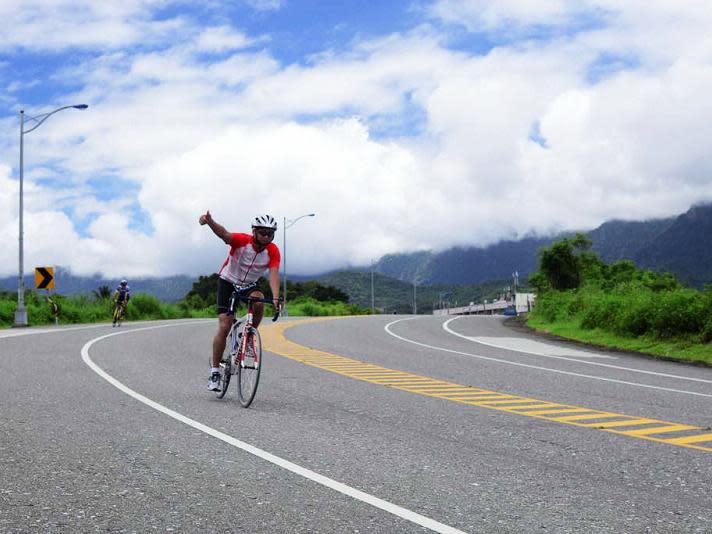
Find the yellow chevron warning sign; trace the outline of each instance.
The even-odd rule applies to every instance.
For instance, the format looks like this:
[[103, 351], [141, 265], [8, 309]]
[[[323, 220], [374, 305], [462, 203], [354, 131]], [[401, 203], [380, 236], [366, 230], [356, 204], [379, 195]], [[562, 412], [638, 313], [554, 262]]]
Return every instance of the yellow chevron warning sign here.
[[54, 279], [54, 267], [35, 267], [35, 289], [54, 289], [55, 284]]

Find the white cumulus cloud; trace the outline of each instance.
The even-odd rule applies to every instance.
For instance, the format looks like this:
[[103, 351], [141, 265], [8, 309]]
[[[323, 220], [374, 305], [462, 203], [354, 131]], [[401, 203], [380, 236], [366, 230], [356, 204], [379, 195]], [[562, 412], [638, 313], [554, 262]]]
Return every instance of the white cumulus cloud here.
[[[168, 19], [188, 33], [178, 40], [154, 26], [152, 2], [128, 2], [122, 9], [81, 4], [89, 20], [108, 21], [120, 30], [101, 44], [107, 48], [82, 64], [58, 69], [54, 76], [76, 88], [61, 100], [90, 103], [89, 111], [63, 111], [27, 137], [28, 258], [70, 266], [75, 272], [103, 272], [112, 276], [203, 274], [217, 269], [227, 250], [197, 219], [208, 208], [229, 230], [244, 231], [255, 214], [268, 211], [281, 221], [316, 212], [288, 230], [288, 262], [293, 272], [314, 273], [348, 265], [364, 265], [385, 253], [484, 244], [532, 233], [591, 228], [611, 218], [640, 219], [678, 214], [696, 202], [712, 200], [712, 162], [707, 145], [712, 133], [712, 41], [708, 31], [712, 18], [701, 1], [616, 3], [608, 0], [503, 2], [445, 0], [433, 3], [426, 22], [410, 31], [350, 43], [342, 53], [329, 49], [302, 62], [282, 62], [271, 50], [268, 32], [255, 37], [228, 23], [201, 27], [184, 15]], [[0, 119], [0, 234], [3, 240], [0, 274], [11, 275], [16, 267], [17, 183], [12, 167], [17, 158], [17, 117]], [[500, 43], [485, 52], [471, 52], [453, 42], [452, 24]], [[135, 19], [163, 40], [161, 47], [123, 47]], [[555, 28], [533, 39], [529, 28]], [[13, 37], [12, 46], [24, 46], [28, 36]], [[49, 14], [66, 4], [48, 2]], [[114, 189], [107, 199], [97, 187]]]

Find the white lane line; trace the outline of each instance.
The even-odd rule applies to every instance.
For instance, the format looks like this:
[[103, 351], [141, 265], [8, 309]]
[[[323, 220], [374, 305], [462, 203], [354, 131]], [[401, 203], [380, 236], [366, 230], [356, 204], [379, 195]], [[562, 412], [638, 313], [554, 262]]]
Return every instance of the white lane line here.
[[426, 344], [400, 336], [391, 331], [390, 327], [395, 324], [404, 321], [415, 319], [413, 316], [412, 318], [400, 319], [387, 324], [384, 328], [388, 334], [400, 340], [430, 349], [451, 353], [504, 364], [534, 369], [566, 375], [589, 379], [622, 384], [683, 394], [712, 398], [712, 394], [708, 394], [670, 388], [614, 379], [601, 377], [537, 366], [469, 353]]
[[[70, 332], [79, 330], [103, 328], [110, 326], [109, 323], [96, 324], [68, 327], [51, 327], [39, 329], [30, 327], [17, 330], [0, 331], [0, 339], [18, 337], [20, 336]], [[204, 322], [212, 319], [185, 319], [181, 320], [173, 320], [175, 324], [186, 324]], [[120, 328], [125, 328], [136, 325], [141, 323], [134, 322], [132, 323], [126, 323]]]
[[29, 328], [25, 328], [18, 330], [9, 330], [0, 332], [0, 338], [10, 338], [29, 335], [34, 335], [52, 333], [57, 333], [68, 332], [87, 329], [104, 328], [108, 326], [108, 323], [104, 323], [100, 324], [74, 327], [59, 327], [39, 329]]
[[528, 354], [569, 361], [579, 363], [627, 371], [644, 374], [690, 381], [712, 384], [712, 380], [698, 378], [671, 374], [644, 370], [597, 362], [582, 360], [560, 356], [542, 354], [498, 346], [480, 341], [475, 338], [458, 333], [453, 330], [449, 327], [449, 323], [461, 317], [455, 317], [445, 322], [442, 326], [444, 330], [453, 335], [478, 343], [491, 346]]
[[496, 348], [517, 352], [545, 357], [555, 357], [559, 356], [575, 358], [596, 359], [618, 359], [617, 357], [603, 354], [572, 349], [560, 346], [548, 344], [520, 337], [496, 337], [474, 336], [467, 336], [453, 332], [444, 327], [447, 331], [476, 343]]
[[298, 465], [216, 430], [166, 407], [148, 398], [133, 390], [104, 371], [90, 358], [89, 349], [93, 344], [104, 339], [126, 333], [168, 327], [178, 325], [171, 324], [148, 327], [107, 334], [88, 341], [81, 349], [82, 359], [93, 371], [119, 390], [148, 406], [166, 415], [191, 427], [291, 472], [343, 494], [439, 533], [450, 534], [465, 534], [464, 532], [359, 490]]

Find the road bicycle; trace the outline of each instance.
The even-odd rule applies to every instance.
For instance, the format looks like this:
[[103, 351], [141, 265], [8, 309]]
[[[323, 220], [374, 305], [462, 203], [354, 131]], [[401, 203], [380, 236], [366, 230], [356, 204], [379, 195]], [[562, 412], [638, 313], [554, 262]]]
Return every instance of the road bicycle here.
[[[231, 297], [228, 314], [233, 316], [233, 322], [227, 338], [226, 348], [220, 364], [221, 370], [220, 389], [217, 393], [218, 398], [223, 398], [227, 391], [232, 376], [236, 376], [239, 403], [246, 408], [250, 406], [256, 394], [263, 362], [262, 346], [259, 331], [253, 327], [253, 304], [259, 302], [273, 304], [273, 299], [251, 297], [247, 293], [255, 288], [256, 284], [244, 287], [234, 285], [235, 289]], [[247, 311], [245, 316], [238, 319], [235, 315], [235, 311], [241, 300], [247, 304]], [[278, 308], [272, 318], [273, 322], [277, 320], [280, 313]]]
[[126, 309], [126, 304], [121, 302], [115, 303], [112, 320], [112, 326], [121, 326], [121, 322], [122, 322], [125, 315]]

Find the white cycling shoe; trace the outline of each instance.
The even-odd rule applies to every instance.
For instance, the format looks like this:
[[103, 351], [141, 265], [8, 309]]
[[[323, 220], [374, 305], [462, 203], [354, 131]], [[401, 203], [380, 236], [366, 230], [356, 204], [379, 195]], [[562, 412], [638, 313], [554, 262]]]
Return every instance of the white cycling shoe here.
[[208, 386], [208, 390], [213, 391], [219, 392], [221, 390], [220, 385], [220, 381], [221, 377], [219, 372], [213, 372], [210, 377]]

